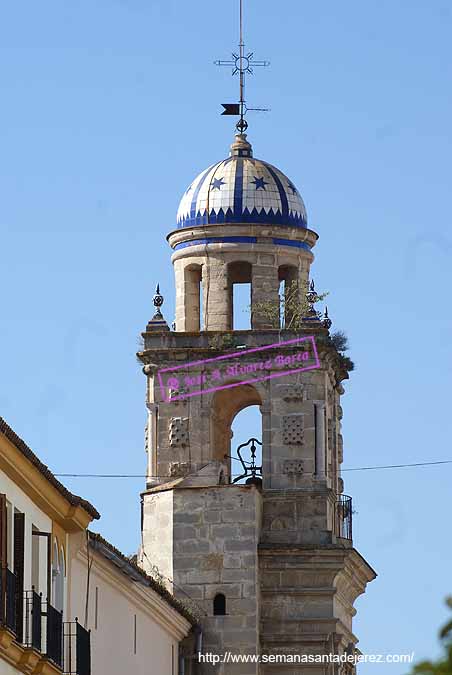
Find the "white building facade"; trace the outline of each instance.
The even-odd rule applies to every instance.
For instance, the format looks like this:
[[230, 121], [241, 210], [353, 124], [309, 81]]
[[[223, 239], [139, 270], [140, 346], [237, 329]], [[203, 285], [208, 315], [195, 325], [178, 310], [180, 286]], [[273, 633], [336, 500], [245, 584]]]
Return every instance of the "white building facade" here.
[[194, 621], [188, 611], [162, 587], [101, 537], [88, 532], [88, 525], [100, 515], [90, 503], [68, 491], [1, 417], [0, 419], [0, 675], [23, 673], [30, 675], [102, 675], [147, 674], [176, 675], [178, 670], [180, 643], [193, 632]]

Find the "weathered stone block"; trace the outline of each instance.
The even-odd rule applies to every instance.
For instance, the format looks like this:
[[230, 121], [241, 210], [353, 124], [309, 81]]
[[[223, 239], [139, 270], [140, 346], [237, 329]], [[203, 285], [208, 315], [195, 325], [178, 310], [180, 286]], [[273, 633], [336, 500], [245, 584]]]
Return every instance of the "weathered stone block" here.
[[255, 518], [255, 513], [249, 509], [243, 508], [241, 509], [235, 509], [227, 511], [222, 514], [222, 521], [226, 523], [232, 522], [236, 523], [249, 522], [254, 522]]
[[221, 578], [223, 582], [250, 582], [254, 580], [256, 574], [254, 569], [223, 569], [221, 574]]
[[218, 553], [211, 553], [201, 558], [201, 562], [200, 567], [203, 570], [221, 570], [223, 567], [223, 555]]
[[[193, 571], [188, 574], [188, 584], [215, 584], [220, 582], [220, 569], [210, 569], [208, 570]], [[198, 564], [200, 568], [202, 564], [200, 560]]]
[[251, 550], [255, 549], [256, 545], [256, 541], [247, 539], [248, 540], [228, 541], [225, 542], [225, 552], [244, 551], [248, 552]]
[[214, 583], [216, 584], [206, 585], [205, 590], [205, 599], [208, 600], [213, 599], [217, 593], [223, 593], [226, 598], [227, 603], [229, 598], [233, 598], [237, 599], [242, 597], [242, 585], [235, 583], [224, 584], [218, 583]]
[[235, 569], [240, 568], [242, 564], [242, 560], [240, 557], [231, 555], [224, 555], [223, 566], [226, 569]]
[[219, 524], [210, 525], [210, 534], [211, 538], [229, 539], [233, 539], [239, 536], [239, 528], [233, 525]]

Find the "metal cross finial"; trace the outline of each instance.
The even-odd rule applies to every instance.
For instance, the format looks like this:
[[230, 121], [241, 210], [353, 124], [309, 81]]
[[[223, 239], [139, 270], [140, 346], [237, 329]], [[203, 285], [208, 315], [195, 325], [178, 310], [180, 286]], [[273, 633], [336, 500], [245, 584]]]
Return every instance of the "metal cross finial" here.
[[253, 68], [257, 66], [268, 66], [271, 64], [267, 61], [255, 61], [253, 52], [249, 52], [245, 55], [245, 45], [243, 37], [243, 0], [240, 0], [239, 19], [240, 27], [239, 34], [239, 54], [232, 52], [232, 60], [227, 61], [219, 60], [215, 61], [215, 65], [233, 67], [232, 75], [239, 74], [240, 88], [239, 104], [222, 104], [224, 108], [223, 115], [239, 115], [241, 119], [237, 122], [236, 127], [239, 133], [244, 133], [248, 127], [248, 123], [245, 119], [245, 115], [248, 110], [257, 110], [264, 111], [269, 110], [264, 108], [248, 108], [245, 103], [245, 78], [246, 74], [253, 74]]
[[157, 318], [163, 317], [161, 313], [160, 307], [162, 306], [164, 301], [164, 297], [160, 294], [159, 284], [157, 284], [155, 294], [153, 297], [153, 303], [156, 308], [156, 312], [155, 313], [154, 318], [159, 317]]

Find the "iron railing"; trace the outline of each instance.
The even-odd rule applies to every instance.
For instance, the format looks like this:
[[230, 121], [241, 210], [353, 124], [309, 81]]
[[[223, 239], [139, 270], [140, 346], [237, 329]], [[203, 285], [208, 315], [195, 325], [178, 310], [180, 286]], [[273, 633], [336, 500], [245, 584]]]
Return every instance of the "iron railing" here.
[[[48, 601], [44, 602], [41, 594], [36, 593], [34, 589], [25, 592], [19, 596], [17, 590], [16, 575], [7, 568], [0, 569], [0, 626], [4, 626], [14, 632], [18, 641], [28, 648], [33, 648], [49, 659], [66, 675], [91, 675], [91, 636], [89, 631], [79, 624], [77, 619], [72, 622], [63, 622], [63, 613], [54, 608]], [[22, 625], [22, 633], [19, 640], [17, 634], [17, 612], [19, 607], [23, 608]]]
[[335, 536], [342, 538], [352, 540], [352, 498], [346, 495], [339, 495], [335, 503], [334, 526]]
[[45, 655], [57, 665], [61, 670], [63, 666], [63, 617], [62, 613], [56, 609], [47, 601], [45, 616], [46, 616], [46, 650]]
[[90, 632], [80, 625], [77, 618], [75, 622], [64, 622], [64, 675], [91, 675], [91, 661]]
[[[246, 484], [253, 484], [262, 485], [262, 465], [256, 465], [256, 452], [257, 448], [256, 443], [262, 447], [262, 442], [253, 437], [246, 442], [238, 446], [237, 451], [238, 456], [243, 468], [243, 473], [232, 480], [232, 483], [236, 483], [246, 477]], [[244, 460], [241, 453], [242, 448], [246, 447], [250, 446], [251, 461]]]
[[16, 576], [8, 567], [2, 568], [0, 566], [0, 625], [3, 625], [14, 633], [16, 633], [17, 628], [16, 603]]
[[42, 595], [35, 592], [34, 588], [30, 591], [25, 591], [24, 595], [25, 609], [24, 634], [23, 642], [25, 646], [32, 648], [38, 651], [42, 651], [42, 619], [43, 615], [42, 608]]

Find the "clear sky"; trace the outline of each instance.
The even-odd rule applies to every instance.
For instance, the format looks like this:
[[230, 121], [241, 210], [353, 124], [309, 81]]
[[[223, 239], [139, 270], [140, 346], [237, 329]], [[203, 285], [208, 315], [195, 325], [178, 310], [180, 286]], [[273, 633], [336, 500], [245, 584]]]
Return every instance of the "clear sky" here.
[[[145, 380], [135, 358], [139, 334], [152, 314], [152, 296], [157, 280], [165, 296], [164, 315], [172, 321], [174, 286], [166, 235], [174, 226], [178, 200], [197, 172], [227, 155], [233, 132], [232, 119], [219, 116], [221, 102], [234, 101], [237, 83], [227, 70], [214, 67], [215, 58], [228, 58], [237, 41], [237, 2], [157, 0], [80, 0], [76, 2], [16, 0], [2, 5], [0, 27], [0, 151], [1, 414], [55, 472], [144, 473], [143, 441]], [[451, 458], [451, 227], [452, 9], [447, 0], [246, 1], [246, 42], [258, 58], [270, 58], [272, 67], [252, 78], [248, 92], [249, 105], [268, 106], [272, 112], [253, 115], [249, 133], [256, 155], [280, 167], [300, 189], [307, 206], [310, 226], [320, 234], [313, 271], [318, 287], [329, 291], [328, 304], [335, 328], [347, 331], [356, 368], [343, 396], [344, 468]], [[438, 467], [344, 473], [346, 492], [354, 497], [356, 546], [380, 574], [359, 601], [355, 627], [363, 652], [415, 651], [418, 658], [437, 653], [436, 632], [446, 615], [442, 598], [451, 591], [451, 466]], [[139, 479], [70, 479], [65, 484], [93, 502], [103, 514], [97, 529], [128, 554], [139, 545]], [[359, 672], [404, 675], [406, 667], [368, 665]], [[234, 438], [243, 439], [249, 432], [244, 424]]]

